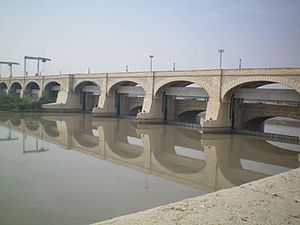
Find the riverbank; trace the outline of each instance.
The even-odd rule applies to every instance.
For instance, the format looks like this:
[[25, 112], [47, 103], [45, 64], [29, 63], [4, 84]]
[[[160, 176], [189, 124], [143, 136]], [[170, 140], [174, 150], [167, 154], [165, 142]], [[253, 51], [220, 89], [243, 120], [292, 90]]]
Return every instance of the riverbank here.
[[115, 225], [140, 224], [162, 224], [166, 225], [170, 224], [198, 224], [212, 225], [219, 224], [226, 225], [230, 224], [234, 225], [239, 224], [258, 224], [265, 225], [300, 224], [300, 168], [263, 179], [249, 183], [236, 187], [189, 199], [148, 210], [132, 214], [93, 224], [94, 225], [107, 225], [111, 224]]
[[4, 95], [0, 93], [0, 111], [5, 112], [40, 112], [43, 104], [46, 104], [51, 102], [52, 101], [45, 97], [42, 97], [37, 100], [28, 100], [21, 98], [17, 96]]

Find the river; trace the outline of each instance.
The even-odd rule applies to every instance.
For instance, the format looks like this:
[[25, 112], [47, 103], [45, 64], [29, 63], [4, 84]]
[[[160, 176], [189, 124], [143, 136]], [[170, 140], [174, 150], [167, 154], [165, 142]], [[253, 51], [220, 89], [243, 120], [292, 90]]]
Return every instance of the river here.
[[[140, 124], [124, 119], [95, 118], [88, 114], [9, 114], [1, 113], [0, 121], [0, 224], [45, 225], [88, 224], [147, 209], [157, 206], [239, 185], [299, 167], [299, 158], [300, 146], [295, 144], [276, 142], [259, 138], [225, 134], [202, 134], [198, 131], [171, 125], [158, 125]], [[278, 125], [269, 123], [266, 130], [278, 129]]]

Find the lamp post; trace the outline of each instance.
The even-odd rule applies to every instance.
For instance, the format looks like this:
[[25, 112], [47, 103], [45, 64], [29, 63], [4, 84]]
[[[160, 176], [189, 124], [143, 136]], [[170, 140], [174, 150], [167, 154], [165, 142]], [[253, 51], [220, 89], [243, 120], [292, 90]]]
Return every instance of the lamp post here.
[[152, 67], [153, 59], [154, 56], [153, 55], [149, 55], [150, 61], [150, 71], [152, 71]]
[[220, 69], [222, 69], [222, 57], [224, 50], [223, 49], [219, 49], [218, 51], [220, 54]]

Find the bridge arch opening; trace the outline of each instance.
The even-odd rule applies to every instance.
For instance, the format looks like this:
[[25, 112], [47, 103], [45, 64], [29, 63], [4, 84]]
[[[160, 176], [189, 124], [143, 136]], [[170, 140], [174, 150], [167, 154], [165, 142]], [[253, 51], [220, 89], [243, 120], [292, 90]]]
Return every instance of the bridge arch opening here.
[[9, 91], [10, 95], [18, 97], [20, 97], [22, 91], [22, 87], [20, 83], [18, 82], [13, 82], [10, 87]]
[[[224, 96], [223, 101], [229, 103], [229, 110], [228, 115], [232, 122], [232, 128], [239, 129], [243, 128], [252, 129], [259, 129], [257, 125], [261, 119], [253, 120], [257, 118], [269, 118], [277, 116], [290, 117], [297, 119], [300, 119], [300, 115], [297, 113], [300, 108], [300, 93], [294, 89], [286, 85], [272, 81], [254, 81], [250, 82], [246, 82], [233, 87]], [[253, 127], [248, 123], [252, 119]]]
[[188, 123], [195, 123], [199, 124], [201, 120], [201, 119], [205, 119], [206, 111], [202, 110], [191, 110], [189, 111], [185, 111], [178, 115], [177, 117], [178, 121]]
[[138, 83], [131, 81], [122, 81], [115, 84], [111, 87], [109, 91], [109, 95], [112, 96], [113, 100], [114, 108], [117, 115], [126, 116], [137, 116], [138, 113], [142, 111], [143, 104], [145, 95], [145, 91]]
[[44, 93], [43, 93], [45, 97], [46, 97], [52, 102], [56, 102], [58, 96], [58, 92], [60, 91], [61, 86], [58, 82], [52, 81], [45, 85], [44, 89]]
[[162, 100], [162, 107], [163, 119], [166, 121], [175, 121], [189, 123], [193, 123], [200, 124], [199, 117], [195, 116], [201, 112], [206, 111], [207, 107], [207, 103], [209, 100], [209, 96], [207, 91], [202, 87], [195, 83], [188, 81], [174, 81], [166, 84], [159, 88], [156, 92], [155, 97]]
[[25, 87], [23, 95], [23, 98], [31, 100], [37, 100], [39, 97], [40, 88], [38, 84], [36, 82], [32, 81], [28, 83]]
[[85, 112], [90, 112], [94, 109], [93, 108], [97, 107], [100, 93], [100, 89], [98, 85], [95, 83], [91, 81], [84, 81], [80, 83], [74, 88], [74, 90], [75, 94], [79, 95], [80, 102], [79, 102], [81, 110]]
[[1, 82], [0, 85], [0, 95], [6, 95], [7, 93], [8, 87], [6, 83], [5, 82]]

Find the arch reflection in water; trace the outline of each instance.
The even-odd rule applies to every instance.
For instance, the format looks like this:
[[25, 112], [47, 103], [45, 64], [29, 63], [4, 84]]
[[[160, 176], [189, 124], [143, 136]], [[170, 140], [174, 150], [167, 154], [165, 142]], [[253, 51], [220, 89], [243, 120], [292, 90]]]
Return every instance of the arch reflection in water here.
[[[127, 167], [199, 189], [205, 192], [209, 192], [238, 185], [255, 180], [280, 172], [299, 167], [298, 152], [286, 150], [287, 147], [280, 146], [265, 140], [231, 135], [203, 135], [196, 131], [173, 126], [157, 125], [143, 125], [120, 119], [97, 119], [87, 115], [59, 116], [38, 115], [37, 119], [24, 116], [15, 117], [1, 120], [1, 125], [16, 130], [45, 141], [57, 144], [66, 149], [71, 149]], [[300, 148], [297, 144], [289, 149]]]

